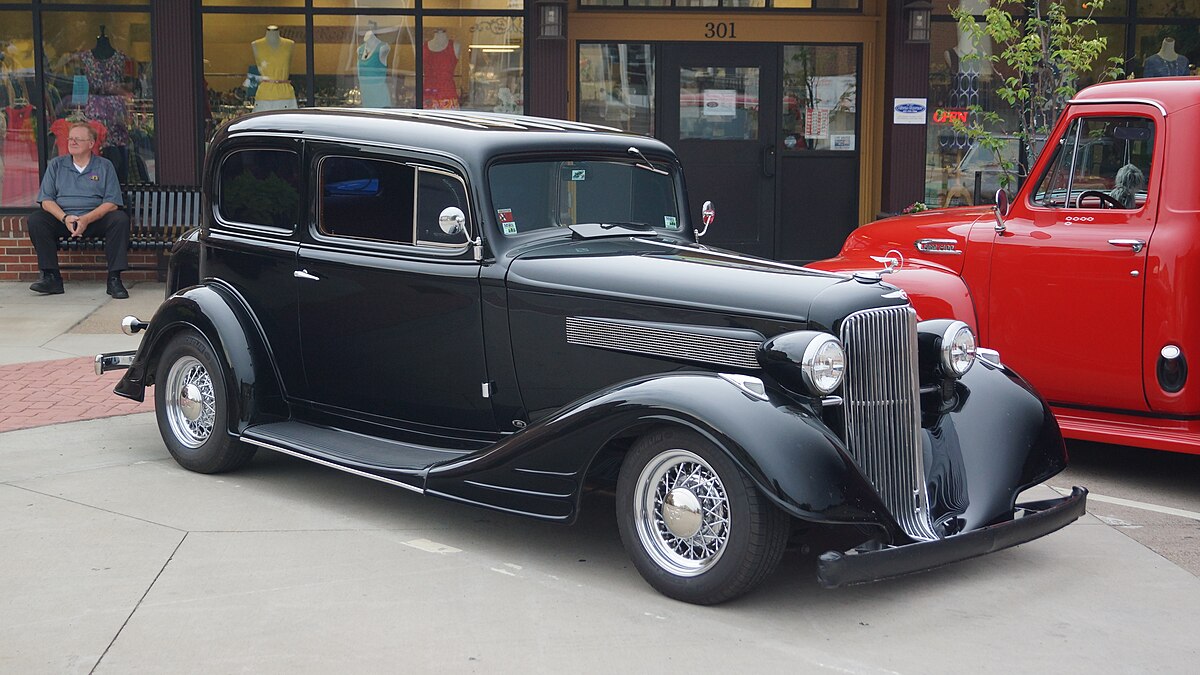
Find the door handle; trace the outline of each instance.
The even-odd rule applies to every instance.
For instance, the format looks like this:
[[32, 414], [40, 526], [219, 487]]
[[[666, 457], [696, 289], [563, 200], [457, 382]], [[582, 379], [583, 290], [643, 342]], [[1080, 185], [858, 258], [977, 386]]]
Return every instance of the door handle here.
[[774, 145], [768, 145], [763, 147], [762, 160], [762, 171], [764, 176], [769, 178], [774, 176], [776, 172], [776, 149]]
[[315, 281], [320, 279], [318, 276], [308, 273], [306, 269], [298, 270], [293, 272], [293, 277], [300, 279], [313, 280]]
[[1111, 245], [1119, 247], [1126, 247], [1131, 248], [1134, 253], [1138, 253], [1145, 247], [1145, 241], [1137, 239], [1111, 239], [1107, 241]]

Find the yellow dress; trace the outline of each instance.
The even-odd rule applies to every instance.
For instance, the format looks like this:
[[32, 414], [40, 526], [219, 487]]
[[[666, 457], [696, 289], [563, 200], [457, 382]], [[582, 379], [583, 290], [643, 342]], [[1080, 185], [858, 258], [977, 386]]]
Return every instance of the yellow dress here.
[[290, 62], [294, 46], [294, 40], [280, 37], [278, 45], [272, 47], [266, 38], [259, 38], [252, 42], [253, 50], [262, 79], [255, 95], [256, 101], [279, 101], [295, 99], [295, 93], [292, 85], [288, 79], [290, 72]]

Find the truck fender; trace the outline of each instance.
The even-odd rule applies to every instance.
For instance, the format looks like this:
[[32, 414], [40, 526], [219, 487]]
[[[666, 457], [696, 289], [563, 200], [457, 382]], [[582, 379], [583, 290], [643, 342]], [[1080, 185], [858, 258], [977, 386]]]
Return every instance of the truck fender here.
[[630, 439], [663, 425], [680, 425], [696, 430], [728, 454], [764, 495], [790, 515], [813, 522], [877, 524], [892, 522], [838, 439], [814, 412], [777, 393], [768, 391], [765, 401], [715, 373], [688, 372], [657, 375], [627, 381], [575, 402], [502, 441], [483, 454], [434, 467], [426, 477], [427, 492], [488, 507], [507, 496], [503, 509], [555, 520], [573, 520], [577, 512], [582, 485], [590, 466], [610, 443]]
[[154, 385], [159, 358], [173, 336], [184, 330], [195, 330], [211, 347], [224, 366], [227, 397], [231, 408], [228, 416], [229, 432], [236, 435], [265, 414], [286, 415], [279, 378], [259, 328], [236, 291], [219, 284], [208, 284], [186, 288], [169, 297], [156, 311], [131, 365], [114, 390], [117, 394], [139, 401], [144, 400], [146, 386]]

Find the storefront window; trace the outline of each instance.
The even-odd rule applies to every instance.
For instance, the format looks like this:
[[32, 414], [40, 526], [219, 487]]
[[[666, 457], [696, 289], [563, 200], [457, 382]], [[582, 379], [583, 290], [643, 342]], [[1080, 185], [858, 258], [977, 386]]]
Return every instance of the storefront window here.
[[662, 7], [697, 8], [722, 7], [726, 8], [793, 9], [832, 10], [854, 10], [861, 9], [861, 0], [578, 0], [581, 7]]
[[460, 109], [512, 113], [524, 112], [523, 30], [525, 21], [517, 17], [435, 17], [425, 16], [421, 50], [423, 85], [421, 107], [428, 109]]
[[790, 45], [784, 47], [784, 96], [782, 109], [783, 119], [782, 132], [785, 151], [812, 150], [857, 151], [857, 92], [858, 50], [853, 46]]
[[30, 12], [0, 12], [0, 108], [0, 207], [32, 207], [38, 189], [39, 175], [37, 144], [37, 127], [34, 103], [34, 48], [32, 18]]
[[285, 109], [308, 105], [305, 72], [307, 42], [303, 16], [294, 15], [225, 14], [205, 14], [204, 19], [204, 86], [206, 93], [205, 123], [207, 136], [221, 123], [252, 111]]
[[121, 184], [154, 182], [154, 115], [152, 81], [150, 20], [146, 12], [67, 12], [44, 12], [42, 22], [46, 72], [44, 98], [47, 121], [47, 146], [50, 156], [65, 154], [67, 131], [72, 120], [92, 121], [100, 137], [98, 153], [113, 162]]
[[1150, 24], [1136, 26], [1133, 60], [1128, 69], [1139, 78], [1197, 75], [1197, 66], [1200, 62], [1200, 27], [1195, 24], [1187, 25], [1159, 25]]
[[654, 135], [655, 65], [651, 44], [580, 44], [579, 49], [579, 88], [577, 119], [581, 121], [615, 127], [631, 132], [649, 135]]
[[[928, 96], [926, 171], [924, 202], [931, 206], [950, 206], [992, 203], [996, 190], [1003, 187], [1011, 191], [1016, 188], [1016, 173], [1023, 173], [1019, 165], [1020, 145], [1016, 132], [1019, 128], [1017, 111], [1000, 97], [996, 90], [1004, 86], [1004, 77], [1010, 74], [1003, 63], [993, 63], [987, 57], [998, 50], [990, 41], [976, 45], [968, 35], [960, 31], [956, 22], [934, 22], [930, 47], [930, 82]], [[1125, 24], [1103, 23], [1096, 27], [1097, 34], [1108, 39], [1107, 47], [1090, 72], [1081, 75], [1075, 87], [1082, 88], [1101, 81], [1112, 57], [1119, 57], [1125, 53]], [[955, 121], [972, 124], [976, 121], [971, 106], [996, 113], [1001, 121], [988, 129], [1002, 141], [999, 154], [975, 145], [964, 132], [955, 131]]]
[[414, 107], [416, 103], [416, 65], [413, 16], [315, 16], [313, 49], [315, 72], [315, 104], [321, 106], [389, 108], [394, 107]]
[[[1070, 16], [1090, 16], [1094, 18], [1115, 17], [1125, 17], [1128, 12], [1129, 0], [1106, 0], [1103, 8], [1097, 8], [1096, 3], [1089, 0], [1056, 0], [1065, 5]], [[991, 4], [989, 0], [942, 0], [933, 3], [932, 13], [936, 15], [949, 16], [953, 8], [961, 7], [976, 15], [982, 15], [984, 10]], [[1007, 5], [1002, 9], [1014, 15], [1024, 14], [1024, 7], [1019, 2]], [[1157, 0], [1161, 2], [1187, 3], [1191, 0]], [[1156, 0], [1139, 0], [1141, 5]], [[1139, 14], [1146, 15], [1145, 10], [1139, 10]], [[1044, 7], [1047, 0], [1042, 0]]]

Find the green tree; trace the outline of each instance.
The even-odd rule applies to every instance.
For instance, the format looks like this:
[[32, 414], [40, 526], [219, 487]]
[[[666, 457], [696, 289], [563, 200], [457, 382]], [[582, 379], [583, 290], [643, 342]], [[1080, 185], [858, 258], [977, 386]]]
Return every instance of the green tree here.
[[[1013, 184], [1014, 172], [1025, 174], [1037, 157], [1054, 124], [1076, 91], [1082, 75], [1092, 72], [1107, 47], [1107, 39], [1097, 34], [1094, 13], [1103, 8], [1105, 0], [1087, 2], [1054, 0], [990, 0], [980, 19], [960, 6], [950, 10], [962, 33], [970, 38], [977, 48], [974, 52], [961, 56], [964, 62], [987, 60], [1001, 77], [995, 93], [1016, 112], [1016, 128], [995, 112], [973, 104], [968, 121], [954, 120], [953, 128], [995, 155], [1002, 168], [1002, 182], [1006, 187]], [[1020, 143], [1020, 167], [1004, 159], [1000, 152], [1006, 137], [1016, 136]], [[1121, 58], [1109, 58], [1098, 79], [1112, 79], [1122, 76]], [[1068, 10], [1072, 7], [1086, 8], [1087, 15], [1069, 17]], [[993, 45], [995, 50], [979, 48]]]

